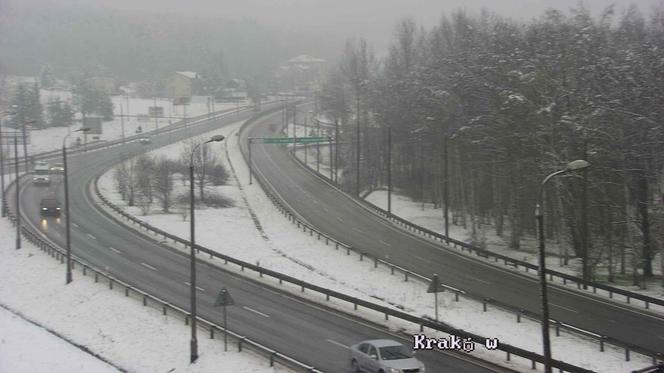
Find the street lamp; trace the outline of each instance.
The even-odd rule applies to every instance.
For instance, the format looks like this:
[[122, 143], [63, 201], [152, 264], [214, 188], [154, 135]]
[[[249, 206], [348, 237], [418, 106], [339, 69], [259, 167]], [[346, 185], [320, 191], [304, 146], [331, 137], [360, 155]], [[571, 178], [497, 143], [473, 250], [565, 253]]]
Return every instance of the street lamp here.
[[545, 251], [544, 222], [543, 224], [543, 206], [545, 186], [548, 181], [554, 177], [562, 174], [585, 169], [590, 166], [589, 162], [582, 160], [576, 160], [571, 162], [563, 169], [552, 173], [544, 178], [540, 186], [538, 201], [536, 205], [535, 212], [538, 228], [539, 250], [539, 266], [538, 273], [540, 281], [542, 309], [542, 332], [545, 373], [552, 373], [551, 362], [551, 351], [549, 335], [549, 315], [546, 280]]
[[[4, 156], [3, 141], [2, 124], [0, 121], [0, 183], [1, 193], [5, 193], [4, 165]], [[5, 218], [6, 214], [5, 197], [2, 200], [2, 207], [1, 216]], [[17, 113], [14, 111], [3, 111], [0, 116], [10, 115], [14, 115]], [[15, 109], [19, 106], [15, 105], [12, 105], [12, 109]]]
[[215, 135], [205, 142], [197, 144], [192, 150], [190, 157], [190, 165], [189, 169], [190, 173], [190, 287], [191, 313], [190, 317], [191, 325], [190, 358], [190, 362], [193, 363], [198, 359], [198, 353], [196, 331], [196, 283], [195, 260], [195, 230], [194, 197], [194, 172], [193, 157], [198, 148], [202, 145], [212, 142], [219, 142], [226, 138], [222, 135]]
[[[63, 137], [62, 147], [62, 151], [64, 174], [65, 200], [65, 221], [66, 243], [66, 284], [72, 283], [71, 252], [70, 225], [69, 197], [68, 180], [68, 171], [66, 147], [66, 140], [72, 134], [69, 133]], [[90, 128], [81, 128], [79, 129], [72, 132], [86, 132], [90, 130]]]

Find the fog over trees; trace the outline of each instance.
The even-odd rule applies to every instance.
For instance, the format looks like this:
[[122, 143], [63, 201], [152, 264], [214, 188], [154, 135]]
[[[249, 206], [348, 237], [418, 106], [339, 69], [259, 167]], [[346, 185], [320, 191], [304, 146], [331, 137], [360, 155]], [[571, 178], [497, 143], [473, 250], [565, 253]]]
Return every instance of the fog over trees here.
[[545, 207], [546, 237], [569, 249], [569, 256], [588, 258], [588, 278], [597, 278], [596, 268], [608, 268], [609, 281], [630, 276], [635, 270], [652, 277], [653, 257], [664, 244], [664, 130], [664, 5], [642, 14], [635, 7], [619, 13], [609, 8], [598, 17], [592, 17], [587, 9], [580, 6], [568, 12], [549, 10], [530, 22], [522, 23], [490, 13], [456, 11], [444, 16], [436, 27], [426, 28], [407, 18], [398, 23], [388, 55], [380, 59], [372, 58], [371, 49], [364, 40], [349, 40], [338, 68], [332, 70], [321, 92], [321, 103], [328, 115], [341, 122], [343, 148], [339, 151], [343, 168], [343, 188], [355, 193], [356, 125], [360, 122], [361, 191], [386, 186], [387, 128], [392, 132], [392, 179], [395, 187], [412, 198], [440, 204], [442, 197], [445, 143], [448, 152], [450, 206], [455, 223], [471, 228], [476, 244], [483, 244], [479, 226], [488, 224], [514, 248], [519, 248], [524, 238], [535, 234], [534, 209], [541, 179], [576, 159], [586, 159], [593, 165], [587, 171], [555, 179], [547, 185]]

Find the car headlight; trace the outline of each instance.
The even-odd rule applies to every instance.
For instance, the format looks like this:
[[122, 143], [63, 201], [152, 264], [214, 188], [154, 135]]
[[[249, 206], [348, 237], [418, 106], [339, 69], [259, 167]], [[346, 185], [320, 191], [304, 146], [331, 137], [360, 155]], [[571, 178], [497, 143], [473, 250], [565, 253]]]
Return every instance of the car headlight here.
[[400, 369], [396, 368], [388, 368], [388, 372], [391, 373], [401, 373], [402, 371]]
[[60, 207], [56, 207], [56, 211], [57, 209], [58, 211], [62, 209]]
[[420, 361], [418, 361], [420, 369], [420, 372], [423, 373], [424, 373], [426, 368], [425, 369], [425, 365]]
[[44, 211], [48, 209], [46, 207], [42, 207], [42, 211], [43, 209]]

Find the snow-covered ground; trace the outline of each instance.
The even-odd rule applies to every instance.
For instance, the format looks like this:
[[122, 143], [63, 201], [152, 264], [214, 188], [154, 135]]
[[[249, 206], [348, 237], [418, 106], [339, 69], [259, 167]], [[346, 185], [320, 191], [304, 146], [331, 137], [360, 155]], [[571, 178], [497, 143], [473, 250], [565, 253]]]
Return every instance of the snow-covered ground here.
[[[95, 283], [92, 277], [84, 277], [77, 269], [74, 273], [74, 282], [64, 286], [64, 266], [24, 240], [21, 250], [15, 250], [15, 230], [5, 218], [0, 223], [0, 324], [0, 372], [24, 373], [33, 372], [107, 372], [119, 370], [141, 372], [218, 372], [223, 362], [224, 372], [282, 372], [287, 370], [270, 368], [268, 360], [249, 351], [238, 353], [233, 347], [224, 353], [221, 339], [199, 338], [200, 359], [193, 365], [189, 365], [189, 328], [181, 319], [162, 315], [160, 310], [141, 306], [141, 301], [124, 297], [122, 292], [108, 289], [107, 284]], [[88, 352], [75, 346], [84, 346]], [[101, 357], [106, 363], [93, 355]]]
[[[329, 246], [295, 227], [276, 210], [257, 184], [247, 185], [248, 171], [239, 151], [236, 134], [239, 123], [207, 134], [203, 138], [222, 133], [229, 139], [222, 145], [228, 148], [230, 159], [237, 172], [238, 180], [233, 180], [227, 185], [216, 189], [235, 201], [235, 208], [197, 210], [197, 238], [200, 244], [218, 252], [299, 278], [315, 284], [366, 300], [392, 307], [399, 307], [412, 314], [434, 316], [433, 296], [426, 293], [427, 284], [416, 281], [403, 282], [403, 275], [390, 275], [389, 269], [382, 267], [374, 268], [372, 261], [359, 261], [355, 254], [347, 255], [344, 250], [335, 250], [333, 245]], [[516, 323], [516, 315], [489, 307], [489, 312], [482, 312], [482, 304], [462, 298], [458, 303], [451, 293], [441, 293], [439, 299], [441, 320], [456, 327], [536, 352], [541, 352], [540, 323], [528, 320]], [[650, 361], [640, 356], [632, 356], [632, 362], [624, 362], [624, 351], [608, 347], [604, 353], [599, 352], [598, 343], [561, 332], [561, 337], [552, 337], [554, 358], [600, 372], [623, 372], [647, 366]], [[188, 237], [189, 224], [176, 209], [172, 214], [154, 213], [144, 216], [138, 208], [128, 208], [127, 210], [152, 225], [182, 237]], [[472, 354], [519, 370], [530, 371], [530, 363], [513, 357], [511, 362], [504, 362], [504, 353], [490, 352], [480, 348]], [[113, 185], [112, 172], [107, 172], [100, 180], [100, 189], [112, 202], [124, 206]], [[329, 303], [349, 313], [355, 312], [376, 322], [385, 323], [383, 315], [369, 310], [353, 311], [351, 304]], [[398, 320], [391, 320], [386, 324], [393, 330], [404, 330], [410, 333], [418, 333], [418, 327]], [[179, 154], [179, 145], [173, 145], [154, 152], [176, 158]], [[304, 294], [318, 301], [325, 301], [323, 296], [308, 292]], [[276, 282], [265, 277], [259, 279], [274, 286]], [[252, 214], [259, 220], [260, 228], [252, 218]], [[301, 295], [299, 288], [292, 288], [294, 292]], [[214, 146], [221, 154], [221, 147]], [[218, 237], [224, 237], [223, 244]], [[211, 260], [220, 265], [219, 261]]]
[[[392, 212], [396, 215], [423, 227], [444, 234], [444, 220], [441, 208], [434, 208], [433, 204], [415, 201], [394, 191], [392, 195]], [[526, 237], [521, 241], [522, 246], [521, 250], [510, 249], [503, 238], [496, 235], [494, 227], [483, 225], [478, 228], [478, 235], [486, 240], [486, 248], [497, 253], [528, 262], [534, 265], [538, 265], [537, 243], [533, 237]], [[642, 289], [637, 286], [632, 286], [628, 283], [619, 283], [610, 285], [654, 297], [664, 298], [664, 289], [660, 278], [655, 278], [648, 282], [646, 289]], [[576, 276], [581, 274], [581, 259], [571, 258], [568, 265], [561, 265], [560, 256], [547, 256], [547, 268]], [[449, 224], [450, 237], [466, 242], [471, 242], [471, 228], [466, 229], [459, 225]], [[366, 197], [366, 201], [387, 210], [387, 190], [375, 190]], [[661, 276], [661, 269], [658, 265], [660, 252], [653, 259], [655, 275]], [[550, 252], [557, 252], [557, 245], [553, 242], [547, 242], [547, 248], [551, 247]], [[510, 233], [505, 233], [506, 238]]]
[[[102, 123], [102, 134], [87, 134], [87, 141], [109, 141], [122, 138], [124, 126], [124, 136], [131, 136], [137, 134], [138, 127], [143, 133], [147, 133], [184, 119], [185, 113], [185, 106], [173, 106], [171, 99], [156, 98], [156, 106], [162, 107], [165, 118], [158, 118], [155, 124], [154, 117], [150, 117], [145, 120], [139, 120], [138, 115], [148, 116], [149, 111], [148, 107], [155, 106], [155, 100], [136, 98], [125, 96], [112, 96], [114, 107], [114, 120]], [[71, 132], [81, 128], [80, 114], [77, 122], [68, 127], [54, 127], [37, 130], [30, 130], [30, 143], [27, 148], [29, 155], [37, 153], [59, 149], [62, 145], [63, 138], [70, 133], [68, 146], [74, 145], [79, 137], [82, 143], [86, 139], [81, 133]], [[190, 104], [186, 106], [186, 117], [191, 118], [208, 113], [208, 105], [207, 96], [193, 96]], [[41, 90], [41, 99], [46, 109], [47, 102], [61, 100], [71, 102], [71, 91]], [[240, 102], [239, 106], [235, 103], [215, 103], [214, 110], [219, 111], [239, 108], [246, 106], [247, 102]], [[23, 146], [19, 145], [19, 156], [23, 156]], [[121, 118], [120, 113], [126, 115]]]

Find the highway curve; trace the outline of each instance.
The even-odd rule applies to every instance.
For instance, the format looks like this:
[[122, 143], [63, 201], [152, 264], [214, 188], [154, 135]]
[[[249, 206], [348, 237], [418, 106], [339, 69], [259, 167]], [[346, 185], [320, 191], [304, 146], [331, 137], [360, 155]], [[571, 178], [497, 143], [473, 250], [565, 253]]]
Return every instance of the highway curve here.
[[[248, 117], [248, 113], [226, 119], [215, 120], [188, 130], [153, 136], [151, 145], [147, 146], [132, 142], [124, 145], [73, 156], [70, 160], [72, 243], [74, 255], [138, 288], [151, 293], [183, 309], [189, 309], [189, 264], [188, 256], [142, 236], [109, 218], [94, 207], [88, 192], [89, 185], [100, 172], [117, 163], [124, 157], [140, 154], [148, 148], [157, 148], [178, 139], [205, 132]], [[348, 353], [340, 344], [347, 346], [361, 340], [373, 338], [396, 338], [384, 330], [260, 284], [228, 272], [216, 266], [199, 261], [197, 266], [199, 294], [198, 301], [199, 315], [218, 324], [222, 322], [219, 310], [211, 306], [220, 288], [227, 287], [237, 303], [228, 309], [229, 328], [234, 331], [326, 372], [349, 372]], [[29, 183], [22, 184], [21, 203], [24, 216], [35, 229], [39, 229], [58, 245], [64, 246], [64, 217], [41, 219], [39, 215], [38, 202], [43, 194], [56, 193], [63, 199], [63, 186], [57, 178], [50, 187], [36, 187]], [[496, 371], [483, 362], [474, 362], [465, 354], [422, 353], [417, 356], [427, 364], [427, 372], [485, 372]], [[189, 359], [188, 336], [183, 335], [182, 359]], [[208, 338], [204, 333], [198, 338]]]
[[[307, 222], [324, 233], [353, 247], [428, 277], [435, 273], [439, 275], [442, 282], [487, 298], [495, 299], [521, 309], [540, 314], [540, 300], [539, 285], [536, 278], [498, 267], [446, 249], [425, 239], [405, 231], [395, 225], [362, 207], [358, 203], [306, 170], [292, 159], [284, 146], [256, 143], [252, 147], [252, 162], [258, 174], [263, 175], [282, 200]], [[587, 294], [570, 290], [556, 285], [549, 285], [550, 312], [552, 318], [605, 336], [613, 337], [628, 343], [664, 353], [664, 317]], [[241, 140], [246, 153], [247, 137], [264, 137], [275, 136], [281, 127], [281, 117], [278, 113], [265, 120], [253, 124], [243, 132]], [[554, 348], [553, 359], [557, 355]]]

